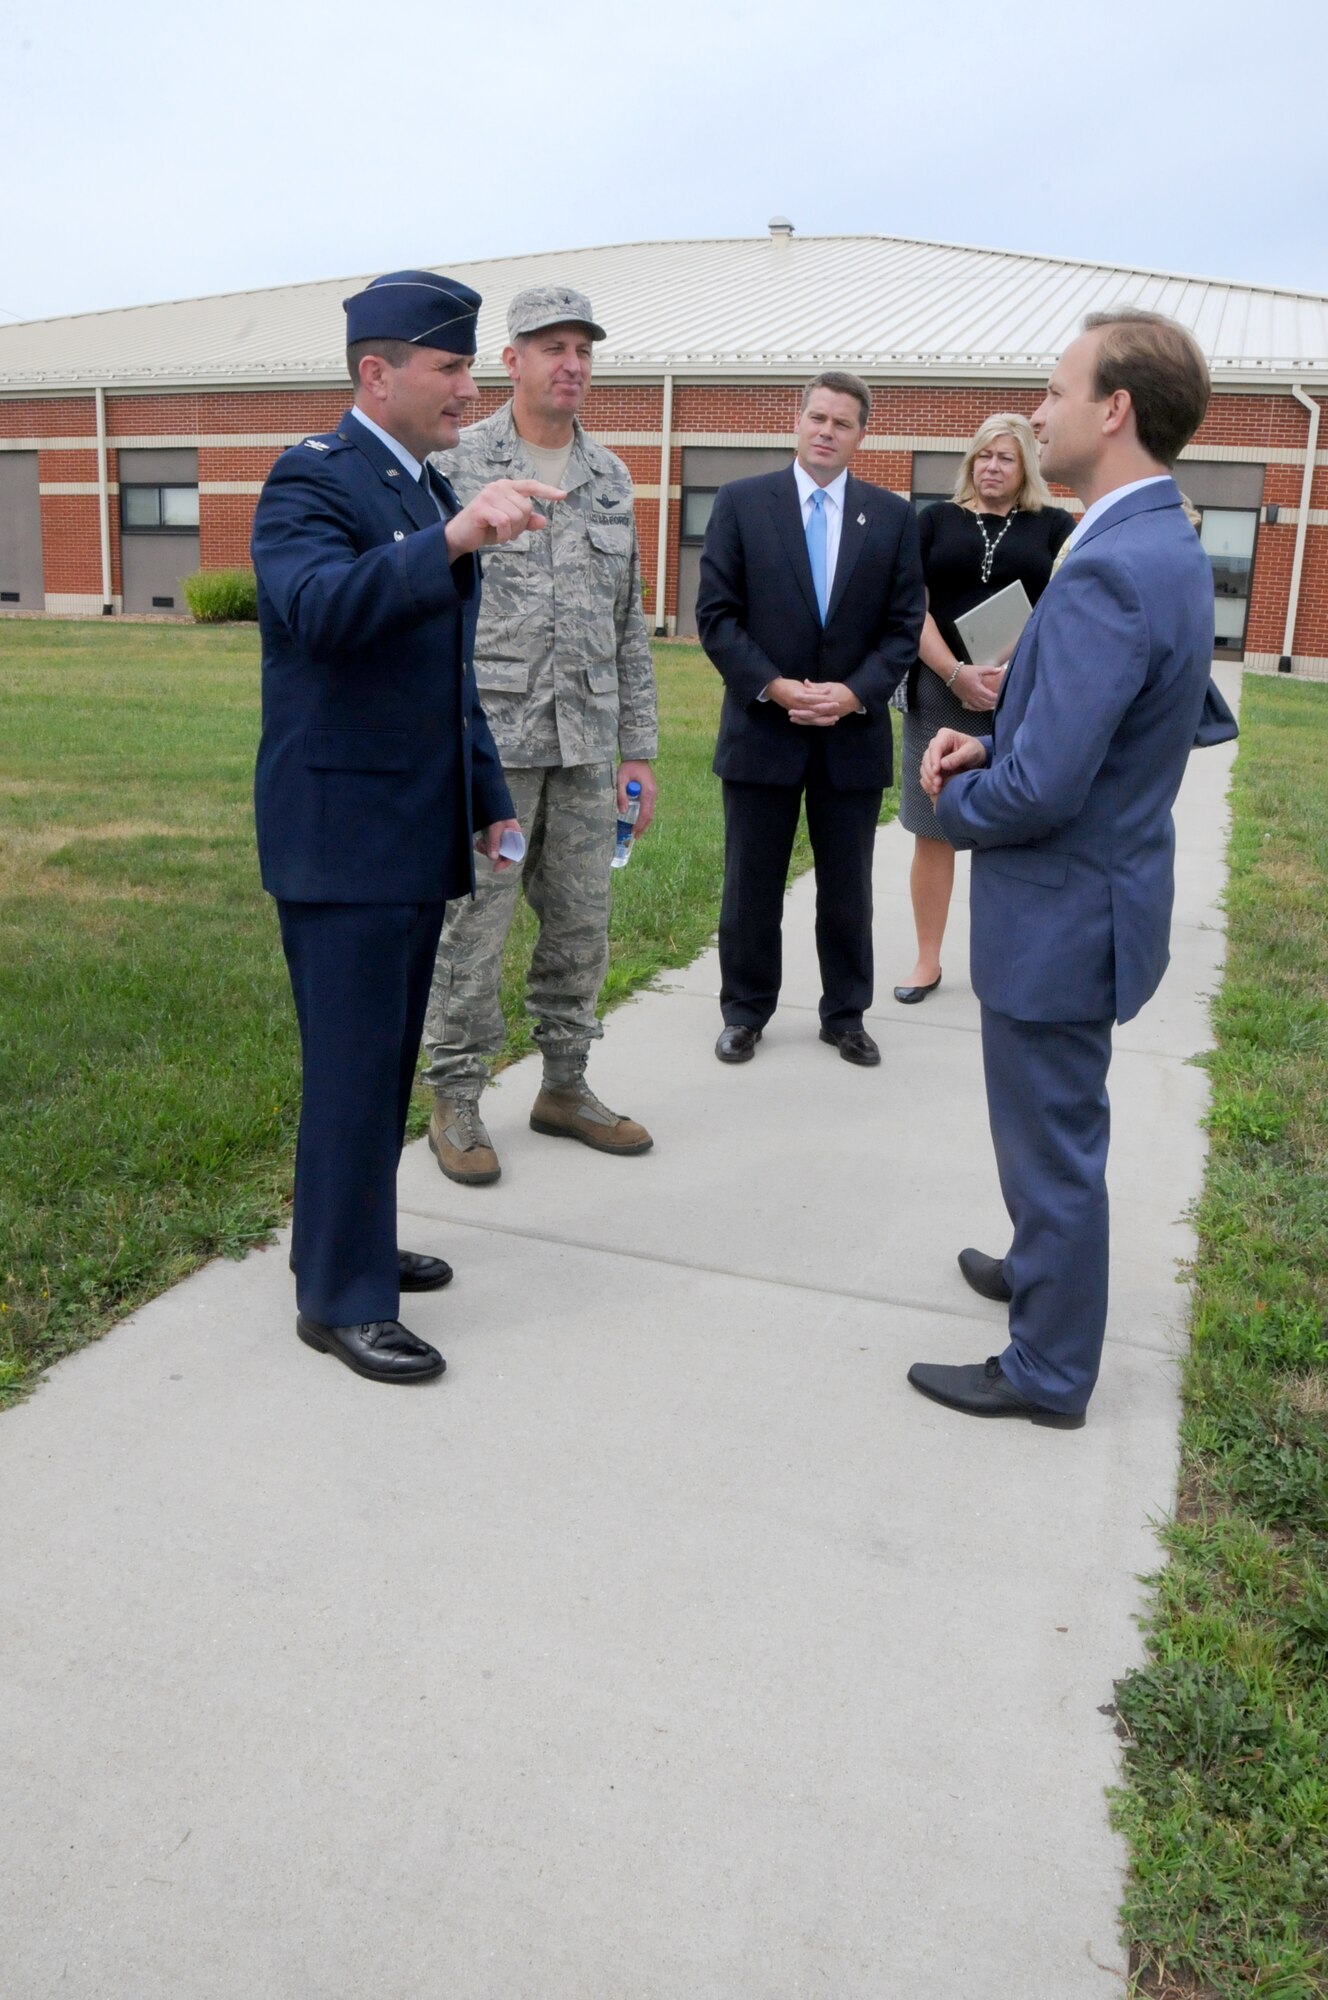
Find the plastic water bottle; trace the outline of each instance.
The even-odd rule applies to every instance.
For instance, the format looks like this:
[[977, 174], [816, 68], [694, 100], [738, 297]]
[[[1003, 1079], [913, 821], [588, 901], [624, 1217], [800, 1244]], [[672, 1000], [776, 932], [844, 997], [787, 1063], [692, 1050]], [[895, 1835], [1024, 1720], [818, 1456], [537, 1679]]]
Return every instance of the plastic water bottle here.
[[641, 787], [640, 782], [634, 779], [626, 783], [626, 801], [617, 820], [614, 855], [611, 864], [613, 868], [624, 868], [630, 860], [635, 834], [635, 826], [639, 815]]

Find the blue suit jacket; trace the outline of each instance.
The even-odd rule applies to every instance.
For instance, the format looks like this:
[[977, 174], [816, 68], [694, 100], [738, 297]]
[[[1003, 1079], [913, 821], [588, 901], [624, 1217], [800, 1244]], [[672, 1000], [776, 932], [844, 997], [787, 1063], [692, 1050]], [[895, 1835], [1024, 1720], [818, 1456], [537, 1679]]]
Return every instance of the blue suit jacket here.
[[[726, 686], [713, 769], [726, 780], [790, 785], [803, 782], [814, 738], [821, 740], [829, 783], [837, 789], [868, 789], [890, 783], [892, 754], [889, 697], [915, 660], [926, 604], [915, 515], [899, 496], [848, 476], [834, 581], [823, 627], [818, 611], [794, 473], [791, 468], [721, 486], [707, 527], [697, 604], [698, 636]], [[758, 701], [763, 687], [778, 676], [847, 683], [864, 705], [865, 715], [850, 714], [825, 731], [796, 725], [778, 703]]]
[[1128, 1021], [1153, 994], [1168, 964], [1175, 838], [1171, 810], [1207, 704], [1214, 631], [1212, 575], [1208, 559], [1183, 513], [1173, 481], [1130, 494], [1094, 523], [1053, 578], [1020, 638], [996, 712], [988, 766], [949, 780], [936, 807], [941, 827], [956, 846], [974, 850], [971, 886], [972, 979], [980, 1000], [999, 1013], [1029, 1021]]
[[473, 890], [473, 829], [513, 815], [511, 801], [477, 693], [471, 660], [481, 572], [474, 556], [450, 563], [438, 509], [381, 441], [348, 413], [336, 433], [306, 440], [277, 459], [258, 502], [252, 541], [262, 640], [262, 732], [254, 784], [258, 843], [264, 887], [282, 901], [400, 904], [449, 900]]

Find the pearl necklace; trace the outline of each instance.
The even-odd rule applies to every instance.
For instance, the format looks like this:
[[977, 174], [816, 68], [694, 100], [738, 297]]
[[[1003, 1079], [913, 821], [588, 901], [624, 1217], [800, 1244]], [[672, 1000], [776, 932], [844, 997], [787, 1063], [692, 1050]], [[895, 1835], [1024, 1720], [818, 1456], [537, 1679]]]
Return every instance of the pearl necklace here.
[[981, 513], [975, 510], [974, 518], [982, 539], [984, 551], [981, 564], [981, 581], [985, 584], [990, 582], [995, 555], [1002, 541], [1019, 510], [1017, 506], [1012, 508], [1002, 527], [993, 540], [989, 539]]

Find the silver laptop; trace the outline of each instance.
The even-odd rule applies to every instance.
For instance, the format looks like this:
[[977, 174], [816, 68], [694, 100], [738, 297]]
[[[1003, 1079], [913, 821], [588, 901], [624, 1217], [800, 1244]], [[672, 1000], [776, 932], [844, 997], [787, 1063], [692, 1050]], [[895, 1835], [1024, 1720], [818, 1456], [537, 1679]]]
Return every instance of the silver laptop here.
[[1031, 614], [1032, 606], [1022, 583], [1015, 581], [969, 611], [953, 620], [972, 663], [991, 664], [1017, 641]]

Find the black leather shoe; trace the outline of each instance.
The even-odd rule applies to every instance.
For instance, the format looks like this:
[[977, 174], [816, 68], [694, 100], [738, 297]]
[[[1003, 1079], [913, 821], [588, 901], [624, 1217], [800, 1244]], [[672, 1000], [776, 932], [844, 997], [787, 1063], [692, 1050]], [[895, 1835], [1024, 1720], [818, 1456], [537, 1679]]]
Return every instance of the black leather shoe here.
[[443, 1358], [432, 1346], [418, 1338], [396, 1320], [337, 1327], [324, 1325], [298, 1314], [296, 1330], [300, 1339], [319, 1352], [331, 1353], [356, 1373], [372, 1380], [415, 1384], [438, 1376], [446, 1370]]
[[973, 1248], [965, 1248], [959, 1253], [957, 1261], [962, 1275], [970, 1287], [982, 1297], [996, 1303], [1010, 1303], [1012, 1291], [1004, 1276], [1003, 1261], [989, 1256]]
[[861, 1066], [877, 1066], [881, 1060], [879, 1046], [863, 1027], [835, 1030], [823, 1026], [820, 1031], [820, 1040], [838, 1047], [839, 1055], [846, 1061]]
[[753, 1059], [757, 1043], [762, 1039], [762, 1029], [742, 1025], [725, 1025], [715, 1045], [715, 1054], [719, 1060], [728, 1063], [740, 1063]]
[[908, 1370], [908, 1382], [931, 1400], [963, 1413], [981, 1417], [1023, 1417], [1036, 1425], [1070, 1430], [1084, 1427], [1086, 1414], [1060, 1412], [1023, 1400], [1005, 1376], [996, 1357], [989, 1357], [984, 1364], [957, 1365], [915, 1364]]
[[399, 1250], [398, 1257], [400, 1290], [414, 1292], [439, 1289], [451, 1282], [453, 1275], [452, 1267], [442, 1259], [424, 1254]]
[[[422, 1291], [438, 1289], [450, 1283], [454, 1274], [451, 1266], [441, 1259], [418, 1253], [398, 1251], [399, 1288], [403, 1291]], [[290, 1269], [295, 1272], [293, 1256], [289, 1261]]]
[[941, 982], [941, 975], [927, 985], [903, 986], [894, 986], [893, 996], [898, 1003], [909, 1005], [919, 1003], [938, 988]]

